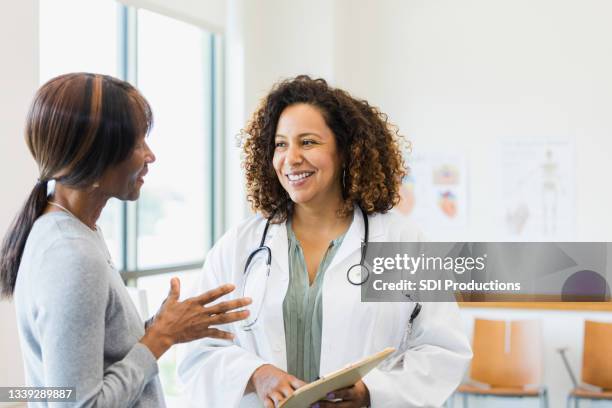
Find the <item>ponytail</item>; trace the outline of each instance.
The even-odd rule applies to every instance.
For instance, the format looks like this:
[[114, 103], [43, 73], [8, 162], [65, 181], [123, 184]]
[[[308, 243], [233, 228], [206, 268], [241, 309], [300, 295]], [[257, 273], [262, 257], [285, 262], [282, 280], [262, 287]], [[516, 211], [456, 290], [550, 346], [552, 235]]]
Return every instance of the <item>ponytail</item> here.
[[35, 221], [41, 215], [47, 204], [47, 180], [39, 180], [33, 189], [21, 210], [13, 222], [4, 238], [0, 252], [0, 297], [11, 298], [15, 288], [18, 271], [26, 242]]

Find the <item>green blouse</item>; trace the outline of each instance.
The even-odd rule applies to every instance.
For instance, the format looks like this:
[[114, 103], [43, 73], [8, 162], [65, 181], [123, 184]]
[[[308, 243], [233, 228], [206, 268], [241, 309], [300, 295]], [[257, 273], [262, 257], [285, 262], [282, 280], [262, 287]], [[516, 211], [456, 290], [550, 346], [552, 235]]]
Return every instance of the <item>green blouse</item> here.
[[307, 382], [312, 382], [319, 377], [322, 325], [322, 289], [324, 274], [341, 244], [345, 234], [332, 241], [329, 246], [317, 270], [315, 279], [311, 286], [302, 249], [292, 229], [290, 221], [287, 221], [289, 272], [289, 285], [283, 304], [284, 325], [286, 342], [287, 358], [287, 372]]

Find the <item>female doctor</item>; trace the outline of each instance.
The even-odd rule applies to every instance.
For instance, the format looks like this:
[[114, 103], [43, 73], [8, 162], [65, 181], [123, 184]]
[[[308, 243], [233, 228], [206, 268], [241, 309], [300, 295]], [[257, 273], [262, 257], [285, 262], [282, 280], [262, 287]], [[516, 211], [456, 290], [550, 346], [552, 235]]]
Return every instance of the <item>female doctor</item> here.
[[276, 406], [303, 384], [388, 347], [400, 350], [386, 367], [377, 368], [351, 387], [333, 392], [314, 406], [327, 407], [426, 407], [442, 405], [459, 383], [471, 356], [470, 346], [462, 330], [457, 306], [453, 303], [431, 303], [420, 305], [413, 303], [362, 303], [359, 288], [347, 273], [351, 266], [360, 263], [363, 242], [410, 242], [422, 240], [419, 232], [403, 218], [388, 211], [398, 202], [400, 182], [405, 173], [398, 137], [385, 115], [364, 101], [355, 99], [346, 92], [329, 86], [324, 80], [301, 76], [277, 84], [256, 112], [245, 132], [244, 146], [248, 199], [257, 215], [231, 230], [216, 244], [207, 257], [199, 290], [206, 291], [224, 282], [236, 283], [240, 293], [253, 298], [248, 321], [231, 325], [228, 330], [235, 334], [235, 341], [207, 339], [187, 345], [179, 364], [179, 375], [197, 406], [216, 407]]

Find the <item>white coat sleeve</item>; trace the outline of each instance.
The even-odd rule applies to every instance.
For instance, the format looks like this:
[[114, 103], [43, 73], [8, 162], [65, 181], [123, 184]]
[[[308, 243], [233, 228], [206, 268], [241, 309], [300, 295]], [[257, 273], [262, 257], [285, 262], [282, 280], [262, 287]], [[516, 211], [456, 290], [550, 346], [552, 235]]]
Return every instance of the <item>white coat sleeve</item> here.
[[464, 332], [456, 303], [431, 303], [423, 303], [421, 312], [415, 320], [412, 334], [405, 350], [388, 372], [377, 368], [370, 372], [363, 380], [369, 390], [372, 408], [411, 407], [439, 407], [445, 402], [459, 384], [472, 356], [471, 348], [467, 337]]
[[[241, 403], [248, 382], [253, 372], [260, 366], [267, 363], [255, 354], [243, 348], [231, 341], [205, 338], [180, 346], [179, 351], [177, 370], [178, 377], [194, 407], [238, 407]], [[208, 254], [202, 273], [202, 277], [198, 289], [198, 293], [202, 293], [226, 283], [237, 283], [228, 281], [232, 275], [229, 271], [224, 271], [231, 265], [226, 262], [230, 254], [220, 248], [224, 245], [217, 245]], [[239, 328], [237, 324], [221, 325], [221, 329], [235, 333]], [[240, 297], [239, 288], [230, 297], [236, 298]], [[256, 395], [250, 394], [248, 400], [256, 400]], [[227, 300], [223, 297], [220, 301]]]

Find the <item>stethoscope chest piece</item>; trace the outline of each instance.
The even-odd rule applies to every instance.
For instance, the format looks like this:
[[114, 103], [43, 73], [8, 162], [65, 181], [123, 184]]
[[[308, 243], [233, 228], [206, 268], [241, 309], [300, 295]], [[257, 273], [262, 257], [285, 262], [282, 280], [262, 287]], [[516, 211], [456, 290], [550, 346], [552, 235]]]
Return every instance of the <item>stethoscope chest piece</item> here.
[[362, 285], [368, 280], [369, 276], [369, 272], [367, 267], [362, 263], [356, 264], [350, 267], [347, 272], [347, 280], [352, 284], [358, 286]]

